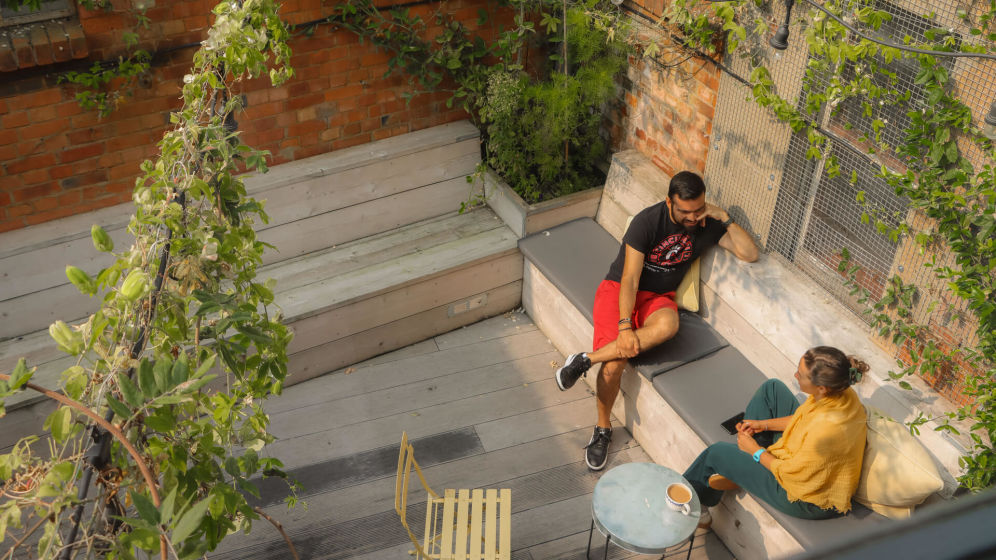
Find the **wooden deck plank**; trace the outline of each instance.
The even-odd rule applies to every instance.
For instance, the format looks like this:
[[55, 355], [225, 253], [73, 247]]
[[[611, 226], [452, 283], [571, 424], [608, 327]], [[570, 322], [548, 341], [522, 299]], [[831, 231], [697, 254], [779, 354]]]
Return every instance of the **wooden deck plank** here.
[[[590, 492], [596, 479], [583, 464], [581, 450], [590, 437], [590, 429], [577, 431], [531, 442], [503, 450], [498, 450], [428, 467], [423, 473], [435, 489], [467, 486], [512, 487], [515, 509], [525, 509], [543, 503], [566, 492], [575, 495]], [[330, 526], [355, 522], [375, 516], [380, 512], [389, 512], [397, 523], [397, 516], [393, 511], [395, 484], [393, 477], [385, 477], [315, 496], [303, 494], [309, 508], [289, 509], [281, 504], [267, 506], [263, 509], [291, 531], [305, 533], [327, 531]], [[639, 449], [626, 432], [614, 436], [610, 462], [631, 448]], [[270, 534], [254, 531], [231, 541], [231, 547], [254, 546], [274, 537]], [[408, 499], [409, 504], [425, 500], [424, 493], [416, 492], [414, 484]], [[564, 473], [551, 478], [538, 474], [546, 471]], [[410, 519], [409, 524], [421, 523]]]
[[[466, 141], [456, 145], [444, 145], [401, 156], [397, 160], [380, 161], [343, 171], [341, 175], [304, 178], [296, 171], [279, 166], [274, 168], [297, 182], [250, 193], [265, 202], [270, 222], [256, 224], [257, 232], [263, 232], [291, 223], [380, 199], [398, 195], [406, 191], [450, 181], [466, 183], [465, 176], [473, 172], [480, 159], [478, 142]], [[75, 220], [72, 227], [79, 228], [70, 239], [59, 240], [58, 229], [52, 229], [53, 238], [49, 240], [37, 239], [44, 233], [12, 239], [11, 243], [26, 243], [35, 248], [0, 256], [0, 270], [18, 272], [0, 285], [0, 301], [66, 284], [67, 280], [61, 268], [50, 263], [74, 264], [93, 274], [114, 259], [94, 249], [89, 234], [91, 223]], [[124, 226], [133, 209], [129, 206], [111, 214], [114, 218], [108, 232], [119, 249], [127, 247], [134, 240]], [[9, 273], [0, 273], [0, 278], [7, 277]], [[275, 258], [288, 258], [284, 255]]]
[[449, 430], [456, 426], [472, 425], [528, 412], [566, 402], [587, 398], [587, 394], [576, 392], [563, 392], [554, 384], [544, 383], [498, 390], [487, 394], [471, 396], [455, 402], [436, 405], [414, 411], [388, 415], [358, 423], [343, 425], [329, 430], [287, 439], [280, 439], [263, 449], [264, 455], [280, 457], [289, 468], [314, 462], [323, 458], [346, 456], [361, 451], [369, 446], [376, 447], [387, 445], [396, 440], [400, 431], [407, 431], [412, 439]]
[[325, 402], [332, 403], [337, 400], [380, 390], [404, 384], [511, 361], [548, 352], [552, 348], [540, 331], [532, 331], [489, 340], [473, 346], [464, 346], [421, 355], [405, 360], [403, 368], [394, 362], [389, 362], [355, 366], [349, 374], [342, 370], [337, 373], [310, 380], [304, 385], [289, 387], [279, 396], [269, 399], [265, 405], [266, 412], [272, 416], [291, 409]]
[[537, 331], [538, 328], [527, 315], [520, 310], [504, 314], [500, 323], [493, 321], [475, 323], [433, 338], [439, 350], [444, 350], [478, 343], [515, 334]]
[[518, 387], [528, 383], [544, 380], [548, 377], [542, 369], [537, 373], [536, 365], [548, 363], [552, 357], [560, 356], [554, 350], [545, 353], [442, 376], [438, 376], [332, 401], [297, 407], [282, 413], [271, 415], [270, 431], [280, 439], [298, 437], [390, 415], [415, 411], [497, 391]]
[[[517, 532], [517, 526], [536, 516], [542, 517], [552, 504], [567, 502], [578, 502], [587, 504], [581, 510], [581, 517], [587, 515], [583, 529], [590, 520], [590, 496], [599, 474], [590, 472], [575, 453], [576, 460], [568, 464], [508, 480], [499, 480], [488, 485], [508, 488], [515, 497], [510, 501], [512, 514], [511, 547], [516, 550], [532, 544], [539, 539], [543, 542], [539, 533], [526, 533], [523, 540]], [[407, 540], [399, 519], [393, 509], [336, 522], [319, 522], [317, 513], [309, 506], [309, 514], [304, 520], [307, 525], [281, 520], [291, 538], [310, 547], [307, 557], [348, 558], [357, 553], [364, 553], [401, 544]], [[252, 543], [244, 542], [243, 546], [229, 546], [217, 556], [223, 558], [255, 559], [270, 558], [284, 545], [280, 538], [271, 532], [259, 532]], [[419, 526], [423, 521], [424, 500], [424, 494], [415, 491], [410, 498], [406, 517], [411, 526]], [[579, 527], [574, 516], [562, 516], [547, 521], [546, 527], [557, 527], [553, 534], [558, 536], [575, 532]], [[622, 462], [645, 459], [645, 455], [635, 446], [612, 454], [610, 460]], [[428, 480], [439, 491], [445, 487], [435, 483], [432, 472], [444, 466], [466, 466], [461, 463], [475, 459], [471, 457], [424, 471]], [[480, 474], [463, 469], [464, 480], [481, 480]], [[337, 492], [323, 500], [329, 505], [338, 504], [338, 510], [343, 508], [335, 500]], [[381, 498], [392, 490], [384, 486]], [[449, 519], [452, 528], [453, 512], [443, 519]], [[240, 536], [239, 541], [248, 540]], [[455, 486], [445, 485], [452, 490]]]
[[[594, 401], [586, 398], [579, 399], [497, 420], [477, 424], [475, 428], [486, 450], [501, 449], [522, 443], [584, 428], [591, 430], [597, 419]], [[544, 370], [540, 372], [540, 379], [536, 384], [557, 385], [550, 374]]]
[[288, 258], [357, 239], [451, 212], [459, 208], [460, 202], [466, 200], [469, 194], [468, 186], [464, 178], [456, 178], [406, 191], [393, 195], [288, 223], [281, 224], [259, 232], [258, 239], [280, 248], [280, 257]]
[[314, 156], [272, 168], [268, 173], [259, 175], [250, 175], [246, 177], [247, 189], [251, 194], [259, 193], [298, 180], [302, 177], [317, 177], [340, 173], [358, 167], [366, 166], [378, 161], [385, 161], [408, 154], [417, 153], [440, 146], [464, 143], [479, 145], [478, 137], [479, 133], [469, 121], [459, 121], [389, 138], [375, 142]]
[[[265, 191], [276, 188], [305, 177], [318, 177], [336, 173], [405, 155], [432, 149], [441, 146], [466, 143], [479, 147], [479, 133], [469, 121], [460, 121], [397, 136], [364, 145], [310, 157], [271, 168], [267, 174], [247, 174], [242, 177], [251, 196], [262, 197]], [[134, 208], [131, 202], [110, 207], [0, 234], [0, 259], [57, 243], [63, 243], [72, 239], [89, 238], [90, 226], [96, 222], [109, 230], [126, 227]]]
[[[386, 161], [380, 161], [327, 176], [298, 178], [295, 182], [256, 193], [255, 197], [264, 201], [271, 224], [286, 223], [341, 209], [372, 200], [398, 194], [416, 187], [456, 179], [463, 179], [474, 171], [480, 160], [480, 148], [472, 142], [465, 142], [457, 145], [449, 145], [432, 148]], [[271, 226], [262, 225], [261, 230]]]

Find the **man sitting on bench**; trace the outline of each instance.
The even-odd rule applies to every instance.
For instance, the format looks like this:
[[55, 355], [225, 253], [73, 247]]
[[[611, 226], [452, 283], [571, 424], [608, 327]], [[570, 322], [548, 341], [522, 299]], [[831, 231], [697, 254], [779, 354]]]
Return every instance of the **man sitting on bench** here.
[[570, 388], [593, 364], [602, 363], [597, 382], [597, 423], [585, 454], [586, 463], [591, 470], [601, 470], [606, 462], [611, 433], [610, 416], [627, 360], [674, 337], [680, 327], [674, 293], [693, 261], [708, 248], [717, 244], [742, 260], [752, 262], [758, 258], [758, 251], [750, 235], [734, 222], [726, 211], [705, 201], [705, 186], [701, 176], [684, 170], [670, 180], [667, 199], [643, 210], [634, 217], [624, 236], [618, 255], [597, 290], [594, 305], [594, 340], [592, 353], [572, 353], [555, 374], [561, 391]]

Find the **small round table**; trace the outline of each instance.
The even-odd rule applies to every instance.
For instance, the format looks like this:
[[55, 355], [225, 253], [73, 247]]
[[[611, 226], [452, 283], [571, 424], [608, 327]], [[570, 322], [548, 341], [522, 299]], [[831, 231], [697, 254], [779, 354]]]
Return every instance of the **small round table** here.
[[592, 518], [586, 557], [590, 559], [592, 533], [596, 526], [607, 537], [603, 557], [607, 557], [608, 545], [610, 541], [629, 551], [643, 554], [666, 554], [668, 548], [689, 540], [688, 559], [694, 540], [694, 535], [700, 516], [700, 502], [693, 490], [689, 516], [670, 508], [665, 497], [665, 490], [670, 483], [680, 482], [690, 486], [681, 475], [669, 468], [652, 463], [628, 463], [613, 468], [601, 477], [593, 491]]

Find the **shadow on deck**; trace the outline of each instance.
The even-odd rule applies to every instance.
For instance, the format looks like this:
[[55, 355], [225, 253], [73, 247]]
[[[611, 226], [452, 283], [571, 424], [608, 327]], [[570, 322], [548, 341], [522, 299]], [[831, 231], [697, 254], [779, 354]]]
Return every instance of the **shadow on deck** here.
[[[407, 431], [432, 488], [509, 487], [513, 497], [513, 558], [539, 560], [583, 558], [590, 520], [591, 494], [600, 474], [588, 471], [582, 459], [582, 448], [589, 438], [594, 415], [593, 395], [584, 384], [562, 393], [552, 378], [554, 364], [564, 359], [524, 313], [510, 312], [288, 388], [266, 405], [278, 440], [267, 451], [285, 462], [289, 472], [304, 486], [298, 496], [307, 503], [290, 510], [282, 503], [287, 491], [282, 481], [263, 481], [259, 506], [283, 524], [303, 559], [405, 559], [412, 548], [393, 508], [398, 446], [402, 431]], [[218, 559], [256, 559], [289, 557], [284, 541], [268, 523], [259, 520], [249, 535], [234, 535], [211, 557]], [[624, 429], [616, 429], [608, 466], [650, 459]], [[733, 557], [713, 533], [700, 531], [691, 558], [729, 559]], [[425, 507], [413, 496], [408, 517], [415, 527], [420, 523]], [[611, 546], [609, 558], [644, 558]], [[684, 558], [688, 548], [681, 547], [667, 557]], [[596, 544], [592, 556], [602, 557], [601, 546]]]

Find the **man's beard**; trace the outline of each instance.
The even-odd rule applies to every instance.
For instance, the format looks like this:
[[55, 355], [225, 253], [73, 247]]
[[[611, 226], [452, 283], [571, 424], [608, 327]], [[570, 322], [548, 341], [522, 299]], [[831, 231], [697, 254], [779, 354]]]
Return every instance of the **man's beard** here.
[[697, 221], [692, 223], [692, 225], [686, 225], [683, 221], [679, 221], [675, 218], [673, 214], [673, 210], [669, 209], [669, 216], [672, 222], [679, 225], [684, 229], [686, 233], [692, 234], [696, 233], [699, 226], [699, 222]]

